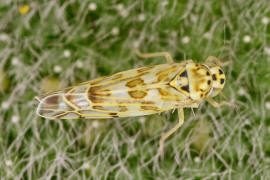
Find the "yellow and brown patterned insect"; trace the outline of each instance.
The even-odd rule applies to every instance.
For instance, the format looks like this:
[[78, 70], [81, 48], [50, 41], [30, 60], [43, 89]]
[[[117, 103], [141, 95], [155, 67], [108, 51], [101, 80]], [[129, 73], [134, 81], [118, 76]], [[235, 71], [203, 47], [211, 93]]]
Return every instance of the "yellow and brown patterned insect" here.
[[225, 82], [225, 75], [221, 68], [225, 64], [220, 62], [217, 58], [211, 56], [206, 59], [205, 63], [201, 64], [189, 60], [179, 63], [174, 63], [169, 53], [165, 52], [142, 54], [137, 51], [137, 53], [140, 57], [145, 58], [164, 56], [168, 63], [135, 69], [117, 73], [109, 76], [96, 79], [62, 90], [43, 95], [37, 98], [40, 102], [37, 110], [37, 114], [45, 118], [58, 119], [76, 119], [80, 118], [93, 119], [97, 119], [138, 116], [153, 114], [177, 108], [178, 110], [179, 122], [160, 139], [159, 155], [163, 152], [163, 142], [182, 125], [184, 121], [184, 113], [183, 108], [190, 107], [197, 108], [203, 99], [216, 107], [225, 104], [230, 105], [230, 103], [223, 101], [218, 103], [212, 99], [215, 96], [223, 89]]

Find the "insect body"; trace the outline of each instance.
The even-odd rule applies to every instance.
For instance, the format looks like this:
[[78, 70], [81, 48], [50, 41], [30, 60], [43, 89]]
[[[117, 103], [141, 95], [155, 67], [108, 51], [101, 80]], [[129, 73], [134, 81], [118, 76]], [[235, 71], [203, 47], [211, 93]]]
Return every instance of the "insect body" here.
[[225, 82], [225, 75], [218, 64], [222, 63], [217, 59], [213, 57], [209, 57], [204, 64], [195, 63], [191, 60], [185, 61], [181, 63], [173, 63], [171, 56], [166, 52], [159, 53], [141, 54], [138, 52], [139, 56], [146, 58], [150, 57], [165, 56], [168, 62], [167, 64], [156, 65], [152, 66], [139, 68], [117, 73], [113, 75], [92, 80], [66, 89], [40, 96], [38, 99], [40, 102], [37, 110], [37, 114], [45, 118], [60, 119], [75, 119], [82, 118], [91, 119], [138, 116], [153, 114], [173, 109], [178, 108], [179, 119], [179, 123], [162, 137], [160, 141], [160, 145], [159, 154], [161, 154], [163, 149], [163, 141], [180, 127], [184, 121], [184, 117], [183, 108], [188, 107], [198, 107], [202, 100], [206, 100], [213, 105], [217, 106], [230, 103], [225, 102], [217, 103], [211, 98], [218, 94], [223, 89]]

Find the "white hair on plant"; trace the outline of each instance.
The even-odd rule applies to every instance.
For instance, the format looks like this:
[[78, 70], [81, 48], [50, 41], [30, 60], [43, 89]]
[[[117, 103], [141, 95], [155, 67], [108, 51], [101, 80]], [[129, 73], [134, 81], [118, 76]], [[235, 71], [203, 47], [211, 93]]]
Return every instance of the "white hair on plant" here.
[[184, 44], [188, 44], [190, 42], [190, 38], [188, 36], [184, 36], [182, 39], [182, 43]]
[[15, 65], [19, 65], [20, 62], [18, 57], [13, 57], [11, 61], [12, 65], [17, 66]]
[[270, 110], [270, 101], [267, 101], [265, 104], [266, 109]]
[[249, 35], [245, 35], [243, 38], [243, 42], [245, 43], [249, 43], [251, 41], [251, 37]]
[[98, 8], [97, 7], [96, 3], [92, 3], [94, 2], [90, 3], [88, 7], [90, 9], [88, 10], [94, 11]]
[[267, 25], [269, 22], [269, 18], [267, 17], [263, 17], [262, 19], [262, 23], [265, 25]]
[[64, 56], [65, 57], [70, 57], [71, 53], [70, 50], [64, 50], [64, 54], [63, 52]]
[[119, 34], [119, 28], [117, 27], [113, 27], [111, 31], [112, 35], [116, 36], [117, 35]]
[[11, 119], [12, 122], [14, 123], [18, 123], [20, 119], [20, 117], [16, 115], [13, 115]]
[[2, 101], [1, 107], [6, 110], [7, 109], [10, 107], [10, 103], [7, 101], [3, 102]]
[[54, 67], [54, 72], [59, 73], [62, 71], [62, 67], [58, 65], [57, 65], [55, 66]]

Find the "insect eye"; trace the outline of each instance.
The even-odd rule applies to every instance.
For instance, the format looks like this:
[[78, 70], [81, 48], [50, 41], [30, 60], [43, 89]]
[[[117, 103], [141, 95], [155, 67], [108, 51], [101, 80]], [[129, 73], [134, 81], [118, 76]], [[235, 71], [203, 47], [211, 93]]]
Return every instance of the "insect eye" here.
[[220, 79], [220, 83], [223, 84], [224, 84], [225, 80], [226, 79], [221, 78], [223, 79]]

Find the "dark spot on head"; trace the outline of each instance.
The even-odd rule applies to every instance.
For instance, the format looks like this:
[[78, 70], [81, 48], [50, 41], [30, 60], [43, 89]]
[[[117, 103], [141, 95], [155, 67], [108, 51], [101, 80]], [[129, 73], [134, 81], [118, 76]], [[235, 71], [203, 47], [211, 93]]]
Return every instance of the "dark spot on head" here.
[[186, 86], [182, 86], [181, 89], [187, 92], [189, 92], [189, 86], [187, 84]]
[[223, 84], [225, 80], [224, 79], [220, 79], [220, 83]]
[[184, 72], [180, 74], [180, 77], [187, 77], [187, 71], [185, 70]]
[[211, 80], [208, 80], [207, 84], [208, 83], [209, 86], [211, 84]]
[[211, 74], [207, 71], [206, 75], [207, 73], [207, 77], [208, 76]]
[[203, 94], [200, 94], [201, 99], [203, 96]]
[[219, 74], [223, 74], [223, 72], [220, 68], [219, 70]]
[[213, 73], [212, 78], [213, 80], [217, 80], [215, 73], [214, 75]]
[[196, 64], [196, 68], [197, 67], [200, 65]]

